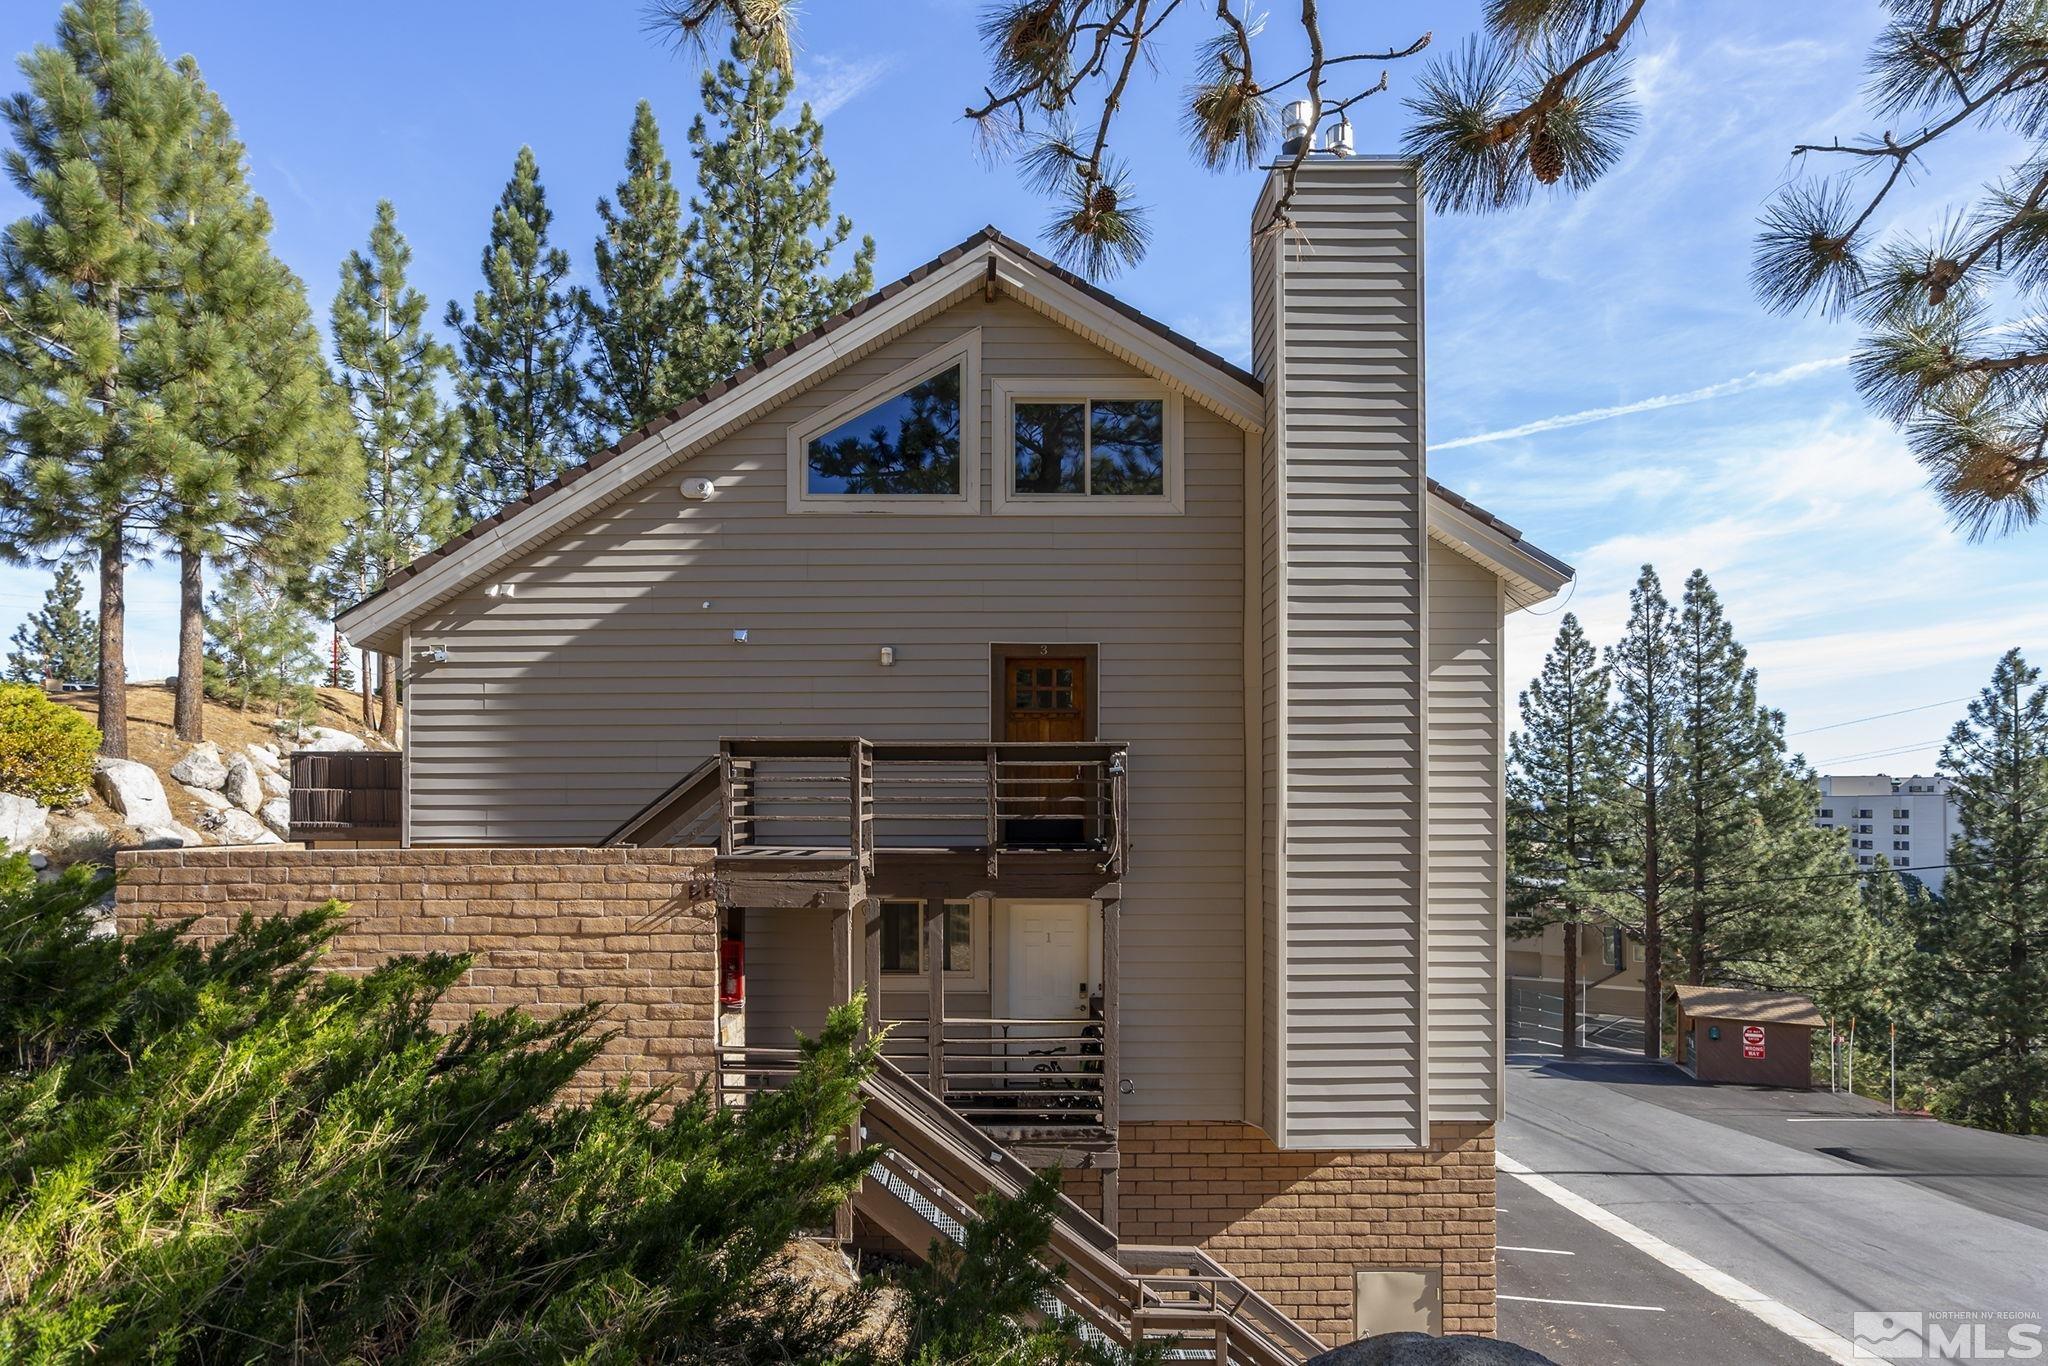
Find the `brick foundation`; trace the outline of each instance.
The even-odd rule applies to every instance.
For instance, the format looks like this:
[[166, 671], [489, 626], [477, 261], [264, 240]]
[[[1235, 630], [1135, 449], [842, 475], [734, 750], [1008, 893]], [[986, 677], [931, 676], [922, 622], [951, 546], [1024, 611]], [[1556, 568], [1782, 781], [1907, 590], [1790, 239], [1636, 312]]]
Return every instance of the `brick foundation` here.
[[448, 1024], [479, 1010], [517, 1006], [541, 1017], [593, 1000], [604, 1002], [617, 1035], [571, 1090], [580, 1100], [617, 1081], [688, 1088], [710, 1073], [714, 1046], [717, 917], [710, 895], [710, 851], [564, 848], [288, 850], [259, 848], [138, 851], [118, 855], [117, 919], [123, 932], [147, 922], [199, 917], [193, 931], [202, 937], [223, 932], [232, 916], [296, 911], [338, 898], [354, 911], [323, 962], [334, 971], [362, 971], [399, 954], [472, 953], [475, 964], [439, 1007]]
[[1126, 1123], [1120, 1130], [1119, 1237], [1135, 1244], [1196, 1244], [1332, 1346], [1354, 1339], [1354, 1271], [1371, 1267], [1439, 1269], [1443, 1303], [1442, 1332], [1492, 1335], [1495, 1330], [1495, 1181], [1493, 1127], [1479, 1124], [1435, 1124], [1429, 1150], [1342, 1153], [1278, 1151], [1256, 1128], [1232, 1123]]

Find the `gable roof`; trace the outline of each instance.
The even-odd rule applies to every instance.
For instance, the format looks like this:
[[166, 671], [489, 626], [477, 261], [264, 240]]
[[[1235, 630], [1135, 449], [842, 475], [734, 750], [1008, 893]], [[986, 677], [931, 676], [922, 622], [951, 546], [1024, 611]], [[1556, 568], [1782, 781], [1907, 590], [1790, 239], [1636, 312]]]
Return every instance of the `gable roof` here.
[[[1001, 291], [1047, 315], [1249, 431], [1263, 425], [1263, 388], [1257, 377], [990, 226], [639, 429], [389, 575], [378, 592], [341, 612], [336, 623], [356, 643], [394, 653], [396, 629], [568, 526], [635, 491], [690, 454], [729, 433], [836, 369], [978, 290]], [[1570, 568], [1525, 542], [1516, 529], [1431, 482], [1433, 533], [1498, 569], [1531, 602], [1548, 597], [1573, 576]], [[1437, 525], [1440, 507], [1458, 530], [1485, 529], [1478, 537], [1443, 534]]]
[[1694, 1018], [1821, 1027], [1825, 1026], [1825, 1019], [1810, 998], [1796, 993], [1717, 986], [1681, 985], [1672, 988], [1685, 1015]]

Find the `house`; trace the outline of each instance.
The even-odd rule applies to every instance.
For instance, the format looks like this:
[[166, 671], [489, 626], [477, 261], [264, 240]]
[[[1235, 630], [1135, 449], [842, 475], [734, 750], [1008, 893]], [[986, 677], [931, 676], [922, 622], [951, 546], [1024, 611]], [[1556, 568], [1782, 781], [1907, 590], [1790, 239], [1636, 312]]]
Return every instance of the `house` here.
[[1675, 1033], [1680, 1042], [1680, 1062], [1701, 1081], [1811, 1090], [1814, 1031], [1827, 1029], [1827, 1021], [1811, 999], [1798, 993], [1683, 984], [1673, 987], [1677, 1008]]
[[[492, 926], [505, 992], [567, 960], [682, 1022], [658, 1045], [738, 1097], [787, 1071], [793, 1034], [863, 987], [874, 1022], [894, 1027], [867, 1128], [910, 1152], [841, 1231], [921, 1247], [979, 1183], [1027, 1165], [1061, 1167], [1075, 1206], [1055, 1248], [1152, 1328], [1223, 1314], [1217, 1356], [1283, 1360], [1369, 1330], [1493, 1331], [1493, 1129], [1501, 1106], [1503, 620], [1558, 593], [1572, 572], [1505, 522], [1430, 482], [1424, 458], [1422, 212], [1410, 163], [1316, 155], [1301, 168], [1288, 231], [1254, 234], [1252, 370], [1231, 365], [990, 228], [415, 563], [339, 620], [351, 640], [405, 661], [410, 719], [402, 759], [294, 789], [304, 853], [243, 856], [224, 877], [244, 901], [377, 879], [357, 915], [434, 947], [442, 889]], [[673, 873], [687, 852], [725, 945], [723, 1006], [697, 976], [686, 1002], [635, 965], [636, 943], [605, 906]], [[160, 886], [192, 888], [206, 855], [164, 855]], [[576, 955], [584, 924], [604, 923], [606, 953]]]

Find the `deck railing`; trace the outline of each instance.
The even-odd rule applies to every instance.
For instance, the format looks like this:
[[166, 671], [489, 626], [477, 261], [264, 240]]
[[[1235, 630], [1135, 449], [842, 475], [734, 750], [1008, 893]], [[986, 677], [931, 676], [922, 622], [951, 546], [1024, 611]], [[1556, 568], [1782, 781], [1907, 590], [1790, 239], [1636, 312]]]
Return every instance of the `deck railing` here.
[[290, 791], [290, 838], [295, 841], [322, 840], [395, 840], [401, 836], [403, 761], [401, 753], [385, 751], [295, 751], [288, 756]]
[[879, 852], [1088, 851], [1100, 853], [1106, 866], [1120, 867], [1124, 844], [1128, 750], [1121, 742], [983, 743], [872, 741], [856, 737], [727, 739], [720, 744], [724, 825], [720, 848], [726, 854], [831, 852], [856, 860], [867, 870]]

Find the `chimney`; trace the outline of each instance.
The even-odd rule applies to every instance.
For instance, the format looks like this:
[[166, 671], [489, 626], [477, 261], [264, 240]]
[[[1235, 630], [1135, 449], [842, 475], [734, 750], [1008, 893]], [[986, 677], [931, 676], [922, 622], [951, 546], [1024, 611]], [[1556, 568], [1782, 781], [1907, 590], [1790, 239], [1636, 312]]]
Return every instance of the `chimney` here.
[[1303, 1149], [1407, 1148], [1427, 1144], [1424, 966], [1426, 567], [1421, 201], [1412, 162], [1352, 156], [1348, 130], [1339, 128], [1331, 154], [1313, 153], [1299, 166], [1284, 226], [1269, 227], [1289, 163], [1272, 170], [1253, 216], [1253, 369], [1264, 385], [1266, 418], [1254, 515], [1261, 519], [1262, 713], [1267, 719], [1261, 753], [1266, 862], [1260, 917], [1265, 959], [1260, 1005], [1264, 1060], [1252, 1106], [1280, 1147]]

